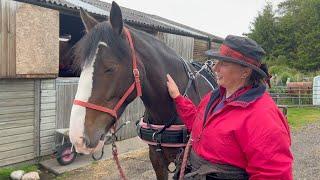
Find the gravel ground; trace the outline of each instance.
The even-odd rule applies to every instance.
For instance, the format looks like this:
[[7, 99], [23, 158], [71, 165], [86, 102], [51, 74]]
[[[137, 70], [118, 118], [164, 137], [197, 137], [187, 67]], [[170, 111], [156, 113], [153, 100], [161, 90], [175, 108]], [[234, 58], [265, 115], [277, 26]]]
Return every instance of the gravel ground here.
[[[320, 123], [310, 124], [302, 128], [292, 130], [292, 150], [294, 154], [295, 159], [294, 166], [294, 179], [301, 180], [320, 179]], [[153, 171], [152, 166], [148, 157], [148, 149], [132, 152], [120, 156], [120, 162], [128, 179], [131, 180], [152, 180], [156, 179], [155, 175]], [[106, 180], [118, 180], [119, 176], [118, 171], [115, 164], [113, 160], [106, 160], [95, 163], [87, 168], [81, 169], [68, 173], [68, 175], [60, 177], [57, 179], [74, 180], [89, 180], [93, 179]]]
[[[156, 179], [151, 163], [148, 156], [148, 149], [144, 149], [124, 154], [119, 156], [121, 165], [125, 173], [128, 180], [152, 180]], [[104, 161], [100, 161], [89, 166], [88, 167], [73, 171], [65, 175], [57, 178], [59, 179], [68, 180], [119, 180], [119, 173], [115, 163], [113, 160], [106, 160]]]
[[295, 161], [294, 162], [294, 179], [304, 180], [315, 179], [320, 179], [320, 123], [318, 122], [316, 123], [307, 125], [307, 126], [300, 129], [293, 130], [291, 134], [292, 134], [292, 150], [294, 154]]

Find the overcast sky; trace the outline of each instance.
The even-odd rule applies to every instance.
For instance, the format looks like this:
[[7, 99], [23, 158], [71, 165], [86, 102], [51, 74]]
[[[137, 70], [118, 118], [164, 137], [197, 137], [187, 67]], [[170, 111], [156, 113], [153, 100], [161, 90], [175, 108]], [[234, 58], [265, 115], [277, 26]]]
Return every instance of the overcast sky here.
[[[156, 15], [178, 22], [223, 38], [228, 34], [239, 35], [249, 32], [249, 28], [254, 19], [266, 4], [267, 0], [114, 0], [120, 5], [132, 9], [147, 13]], [[269, 0], [275, 6], [285, 0]], [[113, 0], [102, 0], [111, 3]]]

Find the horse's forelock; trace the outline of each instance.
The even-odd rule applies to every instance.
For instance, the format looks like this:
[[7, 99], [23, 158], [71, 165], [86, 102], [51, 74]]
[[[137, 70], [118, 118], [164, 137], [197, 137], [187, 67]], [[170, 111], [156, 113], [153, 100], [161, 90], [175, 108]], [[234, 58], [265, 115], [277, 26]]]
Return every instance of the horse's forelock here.
[[75, 61], [73, 65], [75, 70], [81, 70], [81, 69], [84, 65], [88, 64], [92, 61], [92, 57], [94, 56], [96, 51], [98, 47], [101, 42], [105, 43], [108, 47], [112, 48], [112, 52], [120, 59], [123, 59], [129, 56], [129, 50], [127, 45], [126, 45], [124, 40], [112, 30], [112, 28], [108, 22], [103, 22], [98, 24], [81, 39], [75, 46], [74, 53], [75, 57]]

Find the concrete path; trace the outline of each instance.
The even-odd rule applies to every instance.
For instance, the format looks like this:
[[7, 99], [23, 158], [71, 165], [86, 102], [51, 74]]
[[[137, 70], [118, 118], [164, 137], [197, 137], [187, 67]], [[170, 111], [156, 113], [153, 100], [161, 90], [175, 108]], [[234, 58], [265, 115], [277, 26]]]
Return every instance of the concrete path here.
[[[91, 157], [91, 155], [78, 155], [74, 162], [70, 164], [65, 166], [61, 166], [57, 161], [56, 159], [51, 159], [40, 162], [40, 165], [47, 169], [51, 172], [57, 175], [58, 175], [77, 169], [85, 167], [95, 162]], [[118, 149], [118, 151], [119, 155], [138, 150], [145, 149], [149, 146], [137, 137], [129, 139], [125, 140], [116, 142]], [[109, 144], [104, 146], [104, 155], [100, 161], [103, 160], [107, 160], [112, 158], [111, 145], [112, 144]]]

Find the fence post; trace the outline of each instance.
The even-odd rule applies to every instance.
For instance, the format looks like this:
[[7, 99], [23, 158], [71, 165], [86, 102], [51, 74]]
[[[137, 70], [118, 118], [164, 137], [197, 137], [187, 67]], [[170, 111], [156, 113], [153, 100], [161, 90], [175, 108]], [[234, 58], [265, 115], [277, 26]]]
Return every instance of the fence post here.
[[301, 105], [301, 90], [300, 92], [301, 89], [299, 87], [299, 109]]

